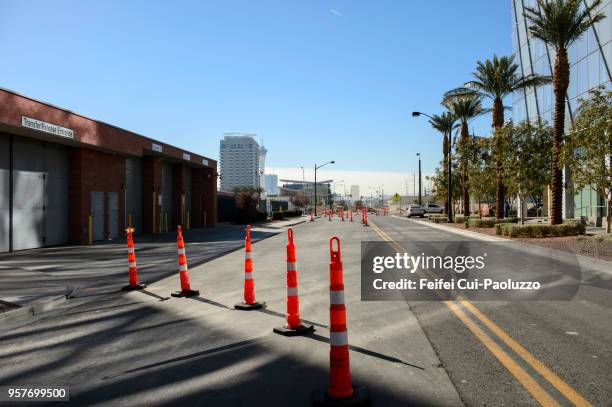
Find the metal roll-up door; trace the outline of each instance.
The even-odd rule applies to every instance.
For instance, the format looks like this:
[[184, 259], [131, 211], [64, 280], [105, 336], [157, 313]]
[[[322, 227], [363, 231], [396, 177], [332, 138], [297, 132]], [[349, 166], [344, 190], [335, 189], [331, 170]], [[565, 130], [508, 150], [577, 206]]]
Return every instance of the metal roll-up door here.
[[185, 187], [185, 216], [189, 215], [190, 219], [190, 223], [193, 218], [193, 214], [191, 210], [192, 183], [191, 173], [191, 169], [189, 168], [185, 173], [184, 185]]
[[68, 184], [69, 180], [69, 154], [67, 148], [63, 146], [46, 143], [44, 146], [45, 170], [46, 175], [45, 179], [44, 210], [44, 241], [45, 246], [58, 245], [66, 243], [69, 238], [68, 224], [69, 220]]
[[0, 252], [8, 252], [10, 249], [10, 168], [10, 136], [0, 134]]
[[12, 203], [12, 233], [13, 240], [12, 250], [19, 250], [62, 244], [68, 242], [68, 209], [69, 156], [67, 147], [59, 145], [21, 137], [13, 137], [12, 148]]
[[92, 239], [95, 241], [104, 240], [104, 192], [100, 191], [91, 191], [91, 204], [92, 226]]
[[13, 216], [12, 220], [13, 242], [13, 250], [18, 250], [42, 247], [44, 243], [44, 225], [45, 181], [46, 176], [43, 143], [39, 141], [22, 138], [14, 137], [13, 142], [13, 160], [12, 183], [13, 188], [12, 201]]
[[143, 204], [143, 184], [142, 159], [134, 157], [126, 159], [126, 189], [125, 193], [126, 205], [126, 217], [125, 224], [128, 225], [128, 221], [131, 214], [132, 225], [138, 233], [142, 232]]
[[119, 237], [119, 193], [115, 192], [108, 192], [108, 206], [107, 204], [108, 211], [108, 238], [113, 239]]
[[172, 197], [173, 187], [172, 189], [173, 179], [172, 166], [169, 164], [162, 164], [162, 184], [161, 188], [162, 192], [161, 223], [162, 227], [161, 230], [165, 232], [173, 229], [173, 201]]

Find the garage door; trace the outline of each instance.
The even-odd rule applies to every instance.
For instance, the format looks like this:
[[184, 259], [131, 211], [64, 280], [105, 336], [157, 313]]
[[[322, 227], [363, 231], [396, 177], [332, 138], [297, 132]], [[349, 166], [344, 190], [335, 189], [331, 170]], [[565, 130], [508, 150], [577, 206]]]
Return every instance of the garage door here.
[[0, 252], [5, 252], [9, 251], [9, 244], [10, 234], [9, 230], [10, 214], [10, 167], [10, 138], [0, 134]]
[[57, 145], [19, 137], [13, 137], [12, 199], [12, 207], [13, 213], [12, 222], [13, 250], [19, 250], [66, 243], [68, 239], [68, 152], [65, 147]]
[[142, 162], [141, 158], [126, 158], [126, 184], [125, 196], [126, 202], [125, 225], [128, 225], [128, 216], [131, 215], [132, 225], [138, 234], [142, 232], [142, 223], [143, 211], [142, 207], [143, 199], [143, 185]]
[[172, 185], [173, 179], [172, 166], [169, 164], [162, 164], [162, 184], [161, 188], [162, 192], [162, 207], [161, 209], [162, 213], [161, 217], [162, 223], [162, 231], [166, 232], [167, 231], [173, 230], [173, 211], [172, 192], [173, 190]]

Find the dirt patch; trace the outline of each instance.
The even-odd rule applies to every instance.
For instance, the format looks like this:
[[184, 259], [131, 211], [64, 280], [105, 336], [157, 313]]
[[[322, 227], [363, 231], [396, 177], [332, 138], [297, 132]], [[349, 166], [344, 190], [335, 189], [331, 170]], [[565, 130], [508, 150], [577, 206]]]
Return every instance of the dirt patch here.
[[20, 307], [17, 307], [19, 306], [13, 304], [2, 302], [0, 302], [0, 313], [7, 312]]
[[534, 238], [512, 238], [505, 236], [496, 235], [495, 228], [465, 228], [464, 223], [447, 225], [458, 229], [462, 229], [476, 232], [487, 235], [511, 240], [515, 240], [544, 247], [572, 253], [604, 260], [612, 261], [612, 240], [600, 240], [593, 236], [572, 236], [556, 237]]

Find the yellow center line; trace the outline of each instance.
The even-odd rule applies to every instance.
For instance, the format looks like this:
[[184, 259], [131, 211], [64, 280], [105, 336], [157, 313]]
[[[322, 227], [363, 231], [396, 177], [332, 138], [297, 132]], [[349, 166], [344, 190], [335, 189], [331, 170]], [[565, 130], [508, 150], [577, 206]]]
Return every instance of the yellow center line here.
[[[559, 404], [523, 369], [502, 349], [496, 344], [494, 340], [481, 329], [452, 301], [444, 301], [445, 304], [455, 315], [489, 350], [540, 404], [544, 406], [555, 406]], [[463, 300], [459, 302], [496, 335], [511, 349], [559, 391], [565, 397], [577, 406], [593, 406], [589, 402], [523, 347], [473, 305], [470, 301]], [[375, 224], [371, 222], [372, 228], [380, 235], [382, 239], [388, 242], [398, 251], [406, 250]]]

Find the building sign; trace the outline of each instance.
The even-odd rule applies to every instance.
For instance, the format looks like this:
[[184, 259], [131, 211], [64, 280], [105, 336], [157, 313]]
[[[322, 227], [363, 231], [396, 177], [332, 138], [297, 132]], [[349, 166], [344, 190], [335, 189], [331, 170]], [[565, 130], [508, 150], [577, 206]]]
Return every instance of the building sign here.
[[154, 143], [152, 143], [152, 150], [158, 152], [162, 152], [163, 150], [162, 146], [158, 144]]
[[190, 154], [184, 153], [182, 153], [182, 156], [184, 160], [190, 161]]
[[46, 122], [34, 119], [22, 115], [22, 126], [28, 128], [63, 137], [74, 139], [74, 130]]
[[208, 160], [204, 159], [202, 159], [202, 164], [206, 166], [208, 166], [209, 163]]

